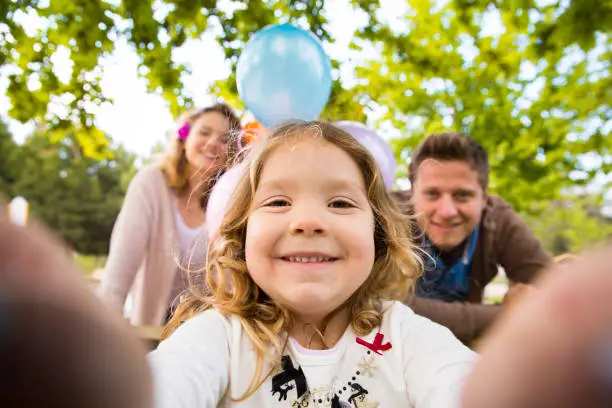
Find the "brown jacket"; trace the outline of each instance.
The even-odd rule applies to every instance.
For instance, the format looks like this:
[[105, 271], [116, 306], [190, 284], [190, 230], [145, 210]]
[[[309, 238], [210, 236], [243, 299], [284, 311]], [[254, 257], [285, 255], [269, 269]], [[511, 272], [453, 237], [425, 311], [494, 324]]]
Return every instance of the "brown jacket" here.
[[[544, 268], [551, 264], [553, 260], [527, 226], [507, 202], [497, 196], [489, 196], [481, 219], [479, 235], [471, 266], [471, 282], [467, 302], [453, 302], [449, 303], [438, 300], [414, 297], [407, 302], [414, 311], [449, 328], [461, 341], [469, 341], [481, 334], [501, 310], [501, 306], [482, 304], [484, 288], [498, 274], [498, 266], [503, 267], [507, 276], [511, 281], [524, 283], [529, 282]], [[412, 213], [409, 203], [410, 191], [391, 192], [404, 213]]]

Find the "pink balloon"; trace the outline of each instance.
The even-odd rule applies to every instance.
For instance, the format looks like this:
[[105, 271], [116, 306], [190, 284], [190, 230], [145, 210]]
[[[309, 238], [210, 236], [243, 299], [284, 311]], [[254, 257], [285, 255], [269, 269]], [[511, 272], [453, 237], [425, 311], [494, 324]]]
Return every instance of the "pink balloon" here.
[[212, 239], [217, 233], [220, 227], [222, 221], [229, 207], [230, 200], [239, 182], [245, 176], [245, 164], [239, 164], [224, 173], [215, 184], [213, 188], [207, 204], [206, 213], [206, 226], [209, 239]]
[[340, 121], [333, 124], [351, 135], [370, 152], [375, 159], [379, 167], [386, 188], [389, 189], [392, 187], [395, 177], [396, 167], [396, 161], [395, 156], [391, 148], [385, 140], [374, 131], [363, 124], [352, 121]]

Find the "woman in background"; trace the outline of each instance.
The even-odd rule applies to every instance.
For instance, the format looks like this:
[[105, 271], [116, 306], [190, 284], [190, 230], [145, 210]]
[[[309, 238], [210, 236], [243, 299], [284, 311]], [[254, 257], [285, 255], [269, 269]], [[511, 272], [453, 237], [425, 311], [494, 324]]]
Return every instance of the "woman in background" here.
[[210, 192], [215, 182], [233, 160], [237, 150], [236, 139], [240, 129], [240, 121], [229, 106], [221, 103], [187, 113], [180, 121], [180, 127], [169, 151], [160, 161], [145, 167], [136, 174], [129, 187], [121, 210], [116, 221], [111, 238], [109, 254], [101, 282], [100, 295], [105, 302], [123, 313], [125, 302], [129, 292], [133, 292], [133, 302], [129, 317], [132, 324], [159, 326], [169, 317], [174, 300], [187, 286], [186, 270], [200, 268], [203, 264], [206, 254], [205, 210]]

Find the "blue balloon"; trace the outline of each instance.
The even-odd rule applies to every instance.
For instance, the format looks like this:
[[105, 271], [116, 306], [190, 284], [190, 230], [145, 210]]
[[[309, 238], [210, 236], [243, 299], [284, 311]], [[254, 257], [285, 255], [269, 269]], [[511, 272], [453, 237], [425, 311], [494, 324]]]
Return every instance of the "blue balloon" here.
[[317, 118], [327, 103], [331, 90], [332, 81], [331, 74], [331, 61], [324, 51], [322, 45], [311, 33], [288, 24], [268, 26], [256, 33], [246, 45], [237, 63], [237, 85], [239, 94], [248, 109], [260, 123], [267, 127], [271, 127], [283, 121], [294, 119], [313, 120]]

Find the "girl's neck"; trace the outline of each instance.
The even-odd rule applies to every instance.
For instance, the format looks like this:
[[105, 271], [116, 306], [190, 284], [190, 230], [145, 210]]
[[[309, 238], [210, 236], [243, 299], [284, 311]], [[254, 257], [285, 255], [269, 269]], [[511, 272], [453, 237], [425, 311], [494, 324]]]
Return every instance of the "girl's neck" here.
[[295, 339], [302, 347], [313, 350], [322, 350], [329, 349], [335, 346], [342, 337], [349, 323], [349, 314], [348, 309], [344, 308], [322, 318], [303, 315], [294, 315], [294, 322], [288, 334]]

